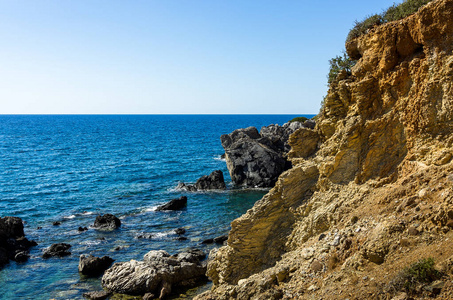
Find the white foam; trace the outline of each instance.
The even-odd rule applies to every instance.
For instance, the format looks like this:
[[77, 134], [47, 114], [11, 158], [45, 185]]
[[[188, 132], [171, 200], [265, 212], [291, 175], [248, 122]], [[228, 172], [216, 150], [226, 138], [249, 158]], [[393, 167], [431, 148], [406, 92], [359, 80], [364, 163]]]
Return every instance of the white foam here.
[[69, 215], [71, 216], [66, 216], [63, 218], [68, 219], [72, 219], [76, 217], [75, 215]]

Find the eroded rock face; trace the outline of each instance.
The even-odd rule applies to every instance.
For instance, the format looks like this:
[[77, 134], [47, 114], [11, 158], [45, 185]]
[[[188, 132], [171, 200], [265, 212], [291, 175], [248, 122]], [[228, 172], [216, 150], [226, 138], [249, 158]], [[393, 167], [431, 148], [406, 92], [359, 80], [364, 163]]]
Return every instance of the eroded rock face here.
[[106, 271], [102, 279], [102, 283], [105, 288], [112, 292], [132, 295], [140, 295], [151, 294], [158, 295], [162, 298], [171, 293], [171, 289], [178, 286], [185, 287], [195, 286], [201, 280], [205, 280], [206, 266], [199, 261], [206, 256], [200, 251], [196, 250], [183, 252], [173, 256], [162, 250], [148, 252], [144, 257], [144, 261], [138, 261], [132, 260], [128, 262], [116, 263]]
[[291, 166], [285, 156], [290, 148], [288, 141], [290, 135], [296, 130], [305, 126], [308, 128], [313, 126], [313, 121], [308, 121], [304, 123], [296, 122], [287, 123], [282, 126], [272, 125], [261, 128], [260, 134], [255, 127], [236, 130], [230, 134], [221, 136], [221, 141], [222, 145], [225, 150], [225, 157], [228, 169], [233, 182], [237, 185], [256, 187], [272, 187], [277, 180], [278, 176]]
[[[436, 256], [436, 260], [441, 261], [453, 254], [448, 236], [453, 220], [453, 182], [450, 178], [453, 168], [453, 0], [435, 0], [406, 19], [373, 28], [369, 33], [351, 42], [347, 49], [350, 56], [359, 59], [350, 76], [343, 74], [330, 88], [321, 114], [313, 131], [299, 129], [290, 138], [292, 168], [281, 175], [274, 188], [244, 215], [232, 222], [227, 246], [220, 248], [209, 263], [207, 273], [214, 283], [213, 290], [197, 299], [233, 299], [243, 297], [258, 299], [279, 299], [282, 293], [296, 299], [331, 298], [333, 290], [340, 289], [359, 299], [367, 299], [371, 293], [378, 294], [398, 272], [393, 266], [406, 267], [422, 256]], [[361, 274], [358, 283], [350, 278], [350, 274]], [[372, 277], [376, 287], [364, 283]], [[312, 265], [314, 260], [319, 262], [314, 271]], [[434, 253], [434, 249], [443, 249], [438, 254]], [[326, 281], [321, 287], [318, 280]], [[333, 270], [327, 277], [326, 270]], [[233, 144], [231, 137], [227, 144]]]

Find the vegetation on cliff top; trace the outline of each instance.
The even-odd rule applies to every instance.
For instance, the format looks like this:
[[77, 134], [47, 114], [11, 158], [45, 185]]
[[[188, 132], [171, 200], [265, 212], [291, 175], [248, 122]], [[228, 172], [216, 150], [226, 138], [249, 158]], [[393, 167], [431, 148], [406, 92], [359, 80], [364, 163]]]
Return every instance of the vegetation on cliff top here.
[[365, 18], [364, 20], [360, 21], [355, 21], [355, 25], [350, 31], [347, 37], [346, 41], [349, 41], [362, 35], [366, 33], [370, 29], [376, 26], [386, 23], [402, 19], [418, 11], [419, 8], [423, 6], [432, 1], [433, 0], [406, 0], [399, 4], [394, 4], [386, 10], [379, 14], [374, 14]]

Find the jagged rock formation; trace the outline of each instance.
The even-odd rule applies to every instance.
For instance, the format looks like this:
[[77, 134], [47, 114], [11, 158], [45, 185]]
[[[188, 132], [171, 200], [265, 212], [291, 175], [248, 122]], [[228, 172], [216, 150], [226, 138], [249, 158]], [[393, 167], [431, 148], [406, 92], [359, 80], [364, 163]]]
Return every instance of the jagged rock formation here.
[[[347, 45], [348, 54], [358, 60], [350, 76], [343, 72], [331, 86], [314, 132], [297, 131], [290, 137], [292, 168], [281, 175], [274, 188], [243, 216], [233, 222], [227, 245], [211, 255], [207, 273], [214, 283], [213, 290], [204, 294], [197, 299], [389, 299], [395, 296], [405, 299], [410, 296], [439, 296], [450, 300], [453, 296], [453, 250], [451, 246], [453, 219], [453, 0], [436, 0], [421, 8], [418, 13], [401, 20], [377, 27]], [[418, 286], [415, 291], [397, 289], [394, 283], [400, 271], [418, 259], [434, 257], [437, 268], [447, 274], [441, 284]], [[310, 156], [305, 153], [303, 135], [322, 142], [315, 154]]]
[[[291, 167], [291, 163], [285, 158], [290, 148], [288, 142], [289, 136], [297, 130], [303, 130], [303, 132], [314, 132], [310, 128], [314, 127], [314, 121], [309, 120], [303, 123], [297, 122], [286, 123], [282, 126], [276, 125], [270, 125], [266, 127], [262, 127], [260, 132], [254, 127], [250, 127], [243, 129], [238, 129], [229, 134], [221, 135], [221, 141], [222, 145], [225, 150], [225, 157], [227, 165], [232, 181], [237, 185], [253, 187], [273, 187], [280, 174]], [[307, 144], [306, 151], [308, 155], [312, 154], [317, 146], [317, 139], [315, 143]]]

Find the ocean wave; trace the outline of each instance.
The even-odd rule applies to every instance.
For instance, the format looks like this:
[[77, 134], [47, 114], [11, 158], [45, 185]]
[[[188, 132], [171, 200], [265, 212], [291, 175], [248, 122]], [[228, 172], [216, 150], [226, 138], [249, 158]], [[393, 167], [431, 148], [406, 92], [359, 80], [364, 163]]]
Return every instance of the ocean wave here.
[[226, 160], [223, 155], [215, 155], [213, 158], [214, 160], [219, 161], [226, 162]]

